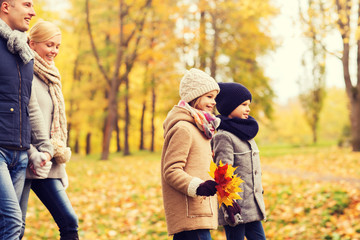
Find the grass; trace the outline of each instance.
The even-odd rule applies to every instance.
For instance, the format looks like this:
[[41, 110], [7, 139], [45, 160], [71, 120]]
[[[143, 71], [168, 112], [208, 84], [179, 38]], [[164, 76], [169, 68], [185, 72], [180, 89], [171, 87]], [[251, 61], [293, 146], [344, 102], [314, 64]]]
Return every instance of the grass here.
[[273, 144], [259, 145], [262, 157], [279, 157], [289, 155], [300, 155], [298, 154], [304, 155], [327, 151], [332, 148], [336, 145], [336, 143], [332, 141], [322, 141], [322, 142], [314, 144], [303, 145], [281, 144]]

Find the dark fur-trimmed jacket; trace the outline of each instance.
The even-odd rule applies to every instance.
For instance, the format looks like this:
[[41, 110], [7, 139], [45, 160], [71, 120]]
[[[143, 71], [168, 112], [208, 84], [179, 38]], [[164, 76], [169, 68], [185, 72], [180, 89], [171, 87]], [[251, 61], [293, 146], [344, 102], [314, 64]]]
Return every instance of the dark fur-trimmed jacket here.
[[[259, 151], [254, 139], [248, 141], [244, 141], [228, 131], [219, 130], [212, 139], [211, 143], [214, 154], [214, 160], [217, 165], [221, 159], [223, 165], [227, 163], [237, 168], [235, 172], [244, 182], [240, 186], [243, 191], [239, 193], [242, 199], [236, 201], [241, 208], [241, 219], [238, 223], [245, 223], [264, 220], [266, 218], [265, 211], [265, 206], [263, 198], [263, 190], [261, 180], [261, 169]], [[224, 214], [221, 207], [219, 211], [219, 225], [228, 225], [224, 218]]]

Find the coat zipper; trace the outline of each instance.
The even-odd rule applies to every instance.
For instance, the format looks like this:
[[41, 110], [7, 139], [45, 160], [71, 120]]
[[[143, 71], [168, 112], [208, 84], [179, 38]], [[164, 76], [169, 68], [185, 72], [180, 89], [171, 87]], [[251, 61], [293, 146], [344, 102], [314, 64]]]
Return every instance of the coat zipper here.
[[21, 82], [22, 84], [21, 78], [22, 80], [21, 73], [19, 67], [19, 65], [17, 61], [17, 66], [19, 77], [19, 106], [20, 122], [20, 140], [19, 138], [20, 142], [20, 147], [22, 147], [22, 109], [21, 98], [22, 86]]

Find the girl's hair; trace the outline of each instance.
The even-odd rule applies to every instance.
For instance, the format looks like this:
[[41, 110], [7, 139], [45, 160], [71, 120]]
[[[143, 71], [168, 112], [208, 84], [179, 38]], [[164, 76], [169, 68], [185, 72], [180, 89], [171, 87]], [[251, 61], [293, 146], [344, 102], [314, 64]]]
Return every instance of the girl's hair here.
[[196, 108], [197, 104], [198, 105], [200, 97], [198, 97], [194, 99], [188, 103], [191, 107]]
[[57, 35], [61, 35], [61, 31], [56, 25], [51, 22], [40, 20], [30, 29], [29, 34], [29, 40], [33, 41], [34, 42], [43, 42], [48, 40], [53, 37]]

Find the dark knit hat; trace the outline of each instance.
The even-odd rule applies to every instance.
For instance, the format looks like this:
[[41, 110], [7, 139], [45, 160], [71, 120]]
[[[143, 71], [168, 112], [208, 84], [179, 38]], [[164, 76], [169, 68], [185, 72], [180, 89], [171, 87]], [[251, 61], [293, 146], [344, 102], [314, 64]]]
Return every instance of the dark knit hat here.
[[231, 82], [229, 83], [218, 83], [220, 88], [220, 91], [215, 100], [216, 102], [216, 107], [220, 114], [224, 116], [226, 116], [230, 115], [233, 110], [234, 110], [245, 101], [248, 100], [252, 101], [252, 96], [250, 92], [246, 87], [239, 83]]

